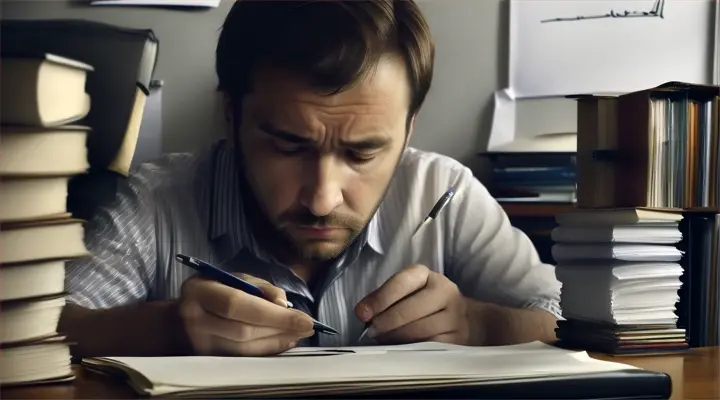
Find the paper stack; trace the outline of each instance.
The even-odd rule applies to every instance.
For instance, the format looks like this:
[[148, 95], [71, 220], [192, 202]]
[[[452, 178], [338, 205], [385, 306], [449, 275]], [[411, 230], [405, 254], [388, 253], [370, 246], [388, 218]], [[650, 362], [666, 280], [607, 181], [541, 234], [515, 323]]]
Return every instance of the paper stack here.
[[[629, 387], [637, 394], [649, 395], [663, 393], [667, 386], [666, 379], [631, 366], [593, 359], [587, 353], [561, 349], [538, 342], [510, 346], [470, 347], [429, 342], [397, 346], [374, 346], [332, 349], [328, 348], [298, 348], [274, 357], [108, 357], [83, 359], [85, 370], [127, 376], [130, 384], [140, 395], [167, 398], [211, 397], [239, 398], [324, 396], [330, 398], [363, 396], [396, 397], [398, 392], [407, 391], [405, 397], [421, 397], [425, 391], [464, 387], [471, 387], [461, 398], [476, 397], [479, 392], [489, 397], [510, 398], [503, 393], [527, 393], [529, 383], [550, 380], [554, 383], [543, 387], [558, 387], [558, 397], [586, 398], [591, 394], [601, 397], [628, 397], [631, 393], [618, 393]], [[630, 385], [617, 384], [619, 380], [635, 382]]]
[[565, 346], [616, 354], [659, 353], [682, 351], [688, 348], [684, 329], [677, 328], [676, 307], [683, 269], [679, 262], [684, 254], [677, 246], [683, 240], [679, 226], [682, 216], [679, 212], [656, 211], [644, 209], [579, 209], [555, 216], [558, 227], [550, 234], [555, 243], [551, 252], [557, 264], [556, 274], [562, 284], [561, 303], [565, 320], [558, 323], [557, 337]]
[[85, 92], [86, 75], [93, 67], [69, 59], [50, 54], [16, 55], [3, 54], [0, 86], [1, 90], [0, 171], [0, 275], [0, 386], [72, 379], [71, 360], [68, 345], [56, 329], [65, 302], [64, 291], [65, 261], [86, 255], [82, 222], [71, 217], [66, 208], [69, 179], [74, 175], [84, 173], [88, 167], [86, 148], [87, 127], [68, 125], [88, 115], [90, 98]]

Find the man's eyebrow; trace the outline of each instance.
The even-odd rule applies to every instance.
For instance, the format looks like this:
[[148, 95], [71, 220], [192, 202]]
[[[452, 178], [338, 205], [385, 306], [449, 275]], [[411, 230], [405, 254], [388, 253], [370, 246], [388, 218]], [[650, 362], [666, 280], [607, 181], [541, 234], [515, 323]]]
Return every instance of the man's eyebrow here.
[[388, 145], [392, 140], [388, 137], [374, 137], [356, 141], [340, 141], [341, 146], [352, 149], [358, 151], [363, 151], [374, 150], [382, 148]]
[[278, 129], [274, 127], [268, 123], [263, 123], [258, 126], [263, 132], [278, 139], [292, 143], [299, 144], [306, 144], [311, 142], [310, 140], [297, 134]]
[[[340, 140], [340, 145], [343, 147], [352, 149], [358, 151], [364, 151], [380, 149], [388, 145], [392, 140], [388, 137], [374, 137], [355, 141]], [[308, 144], [312, 142], [311, 140], [300, 135], [276, 128], [268, 123], [263, 123], [258, 126], [263, 132], [278, 139], [291, 143], [298, 144]]]

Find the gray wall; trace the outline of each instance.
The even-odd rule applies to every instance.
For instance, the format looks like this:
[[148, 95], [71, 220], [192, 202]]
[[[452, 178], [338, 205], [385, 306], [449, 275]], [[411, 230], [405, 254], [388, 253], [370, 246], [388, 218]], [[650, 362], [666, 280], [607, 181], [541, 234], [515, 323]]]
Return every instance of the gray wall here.
[[[492, 118], [493, 92], [505, 86], [507, 79], [507, 0], [417, 0], [429, 21], [437, 45], [437, 56], [433, 86], [426, 103], [418, 118], [412, 145], [451, 156], [477, 169], [475, 152], [483, 149], [487, 142]], [[163, 89], [164, 149], [168, 151], [185, 151], [222, 134], [223, 129], [218, 97], [214, 90], [216, 80], [213, 69], [215, 44], [219, 29], [233, 1], [224, 0], [218, 9], [191, 11], [120, 7], [90, 7], [87, 0], [2, 0], [2, 18], [86, 18], [131, 27], [153, 29], [160, 40], [160, 54], [156, 74], [165, 84]], [[568, 122], [574, 118], [574, 109], [570, 108], [555, 117]], [[519, 121], [518, 130], [532, 129], [535, 121]], [[531, 103], [523, 103], [518, 112], [520, 116]], [[545, 113], [527, 113], [547, 117]]]

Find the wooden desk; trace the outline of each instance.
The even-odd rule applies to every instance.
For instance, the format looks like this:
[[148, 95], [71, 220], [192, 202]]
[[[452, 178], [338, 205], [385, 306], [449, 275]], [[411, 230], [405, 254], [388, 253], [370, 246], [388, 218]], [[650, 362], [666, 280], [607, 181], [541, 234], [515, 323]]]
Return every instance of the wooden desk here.
[[[707, 399], [720, 399], [720, 347], [693, 350], [684, 356], [613, 357], [593, 354], [595, 358], [629, 364], [649, 370], [667, 373], [671, 376], [673, 383], [673, 392], [672, 399], [684, 400]], [[9, 389], [3, 389], [0, 395], [3, 399], [124, 399], [139, 397], [129, 387], [122, 383], [114, 381], [92, 373], [85, 373], [80, 367], [76, 367], [77, 379], [72, 383], [33, 387]]]

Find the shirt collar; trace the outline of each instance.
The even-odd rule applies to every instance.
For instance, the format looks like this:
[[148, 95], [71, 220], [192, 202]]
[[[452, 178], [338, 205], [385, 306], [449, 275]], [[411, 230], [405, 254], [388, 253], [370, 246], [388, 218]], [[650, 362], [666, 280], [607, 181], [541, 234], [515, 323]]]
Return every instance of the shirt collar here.
[[[210, 196], [209, 237], [221, 259], [229, 260], [246, 248], [259, 257], [260, 250], [244, 217], [243, 202], [239, 187], [239, 178], [233, 150], [228, 146], [225, 140], [221, 140], [216, 145], [211, 163], [210, 179], [212, 183]], [[380, 207], [361, 234], [356, 243], [363, 249], [366, 245], [379, 254], [384, 254], [384, 249], [382, 245], [380, 226]]]

